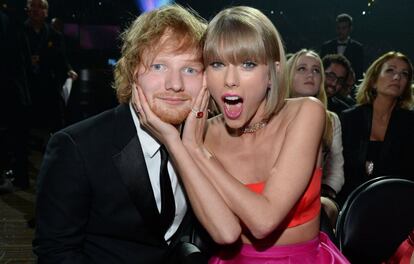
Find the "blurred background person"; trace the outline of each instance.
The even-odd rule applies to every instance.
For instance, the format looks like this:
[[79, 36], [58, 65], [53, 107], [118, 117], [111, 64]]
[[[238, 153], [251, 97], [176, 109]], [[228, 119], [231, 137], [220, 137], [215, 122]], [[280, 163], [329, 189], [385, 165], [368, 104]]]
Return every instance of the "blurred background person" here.
[[345, 81], [341, 89], [339, 89], [337, 95], [336, 93], [337, 98], [341, 100], [350, 106], [354, 106], [356, 103], [355, 96], [356, 84], [355, 73], [354, 71], [351, 67], [347, 78]]
[[350, 71], [351, 67], [350, 63], [343, 55], [335, 54], [328, 54], [322, 58], [323, 65], [325, 77], [324, 86], [325, 92], [327, 96], [327, 110], [334, 112], [338, 115], [344, 110], [350, 108], [348, 104], [339, 98], [338, 93], [343, 87]]
[[59, 18], [57, 17], [55, 17], [51, 19], [51, 23], [50, 24], [52, 28], [56, 31], [60, 33], [63, 33], [64, 25], [63, 21]]
[[46, 23], [46, 19], [48, 15], [48, 2], [45, 0], [28, 0], [26, 5], [28, 18], [24, 24], [24, 31], [29, 53], [28, 55], [30, 59], [29, 82], [33, 104], [32, 119], [32, 127], [41, 129], [49, 133], [56, 131], [64, 126], [64, 119], [63, 114], [64, 110], [63, 101], [61, 97], [61, 90], [67, 78], [77, 79], [77, 74], [73, 70], [66, 57], [63, 36]]
[[345, 56], [351, 63], [352, 67], [355, 71], [357, 79], [361, 79], [363, 76], [364, 51], [361, 43], [350, 37], [353, 27], [353, 18], [348, 14], [342, 13], [344, 14], [339, 14], [336, 18], [336, 28], [337, 38], [327, 41], [322, 45], [320, 55], [322, 58], [328, 54], [340, 54]]
[[289, 97], [297, 97], [312, 96], [317, 98], [324, 104], [326, 111], [326, 119], [325, 130], [323, 136], [323, 161], [322, 194], [322, 204], [331, 221], [330, 223], [333, 228], [338, 213], [338, 209], [335, 201], [336, 195], [341, 189], [344, 183], [343, 159], [342, 150], [341, 125], [338, 116], [333, 112], [327, 110], [327, 99], [323, 85], [325, 77], [322, 62], [318, 54], [311, 50], [303, 49], [296, 53], [288, 60], [286, 69], [287, 75], [287, 86], [289, 90]]
[[381, 56], [369, 66], [364, 79], [359, 88], [356, 96], [357, 106], [344, 112], [341, 116], [343, 143], [344, 148], [343, 152], [344, 156], [345, 183], [343, 189], [339, 194], [342, 203], [350, 193], [360, 184], [372, 178], [379, 176], [398, 176], [413, 179], [414, 165], [412, 152], [414, 148], [414, 112], [408, 109], [412, 108], [413, 99], [411, 85], [413, 74], [412, 65], [408, 57], [399, 52], [392, 51]]
[[0, 94], [0, 193], [9, 192], [19, 189], [26, 189], [29, 187], [28, 164], [28, 117], [31, 100], [27, 82], [25, 57], [24, 40], [20, 24], [10, 15], [0, 9], [0, 81], [1, 85]]

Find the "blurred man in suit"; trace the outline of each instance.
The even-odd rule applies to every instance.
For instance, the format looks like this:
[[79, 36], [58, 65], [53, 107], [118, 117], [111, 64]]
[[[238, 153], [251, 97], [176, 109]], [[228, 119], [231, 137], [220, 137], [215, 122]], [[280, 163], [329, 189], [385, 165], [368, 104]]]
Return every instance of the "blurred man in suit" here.
[[363, 46], [361, 43], [350, 37], [353, 27], [353, 19], [350, 15], [346, 14], [339, 14], [336, 19], [336, 26], [337, 38], [327, 41], [322, 45], [320, 53], [321, 58], [328, 54], [339, 54], [343, 55], [350, 61], [351, 65], [355, 72], [357, 81], [363, 77], [364, 65], [364, 55]]
[[328, 110], [334, 112], [339, 116], [343, 110], [350, 108], [351, 106], [341, 99], [340, 98], [339, 91], [344, 88], [346, 81], [351, 70], [350, 62], [342, 55], [338, 54], [329, 54], [322, 58], [323, 65], [325, 70], [325, 82], [324, 84], [327, 97], [327, 106]]
[[24, 24], [24, 31], [26, 43], [29, 52], [28, 57], [30, 62], [30, 66], [28, 72], [28, 76], [33, 106], [32, 113], [32, 127], [38, 128], [44, 130], [48, 133], [54, 132], [64, 127], [64, 107], [61, 95], [62, 87], [67, 78], [77, 79], [77, 74], [72, 68], [66, 56], [65, 45], [63, 35], [52, 28], [46, 21], [49, 6], [47, 0], [28, 0], [26, 6], [28, 17]]

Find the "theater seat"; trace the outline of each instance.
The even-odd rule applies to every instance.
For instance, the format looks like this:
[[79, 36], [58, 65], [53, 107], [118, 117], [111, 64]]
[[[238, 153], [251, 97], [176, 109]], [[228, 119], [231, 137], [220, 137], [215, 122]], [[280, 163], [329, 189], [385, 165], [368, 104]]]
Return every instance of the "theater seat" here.
[[351, 263], [379, 263], [391, 257], [402, 241], [406, 239], [409, 233], [414, 227], [414, 182], [409, 180], [392, 177], [379, 177], [363, 184], [353, 191], [347, 199], [338, 217], [336, 228], [336, 233], [341, 251], [348, 258]]

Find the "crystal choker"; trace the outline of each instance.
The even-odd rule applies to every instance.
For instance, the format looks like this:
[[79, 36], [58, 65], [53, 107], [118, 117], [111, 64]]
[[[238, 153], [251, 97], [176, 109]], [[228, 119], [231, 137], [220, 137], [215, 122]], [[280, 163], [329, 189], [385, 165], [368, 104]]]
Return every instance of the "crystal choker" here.
[[261, 121], [251, 125], [249, 125], [244, 128], [243, 129], [243, 133], [254, 133], [267, 125], [268, 121], [269, 120], [265, 119]]

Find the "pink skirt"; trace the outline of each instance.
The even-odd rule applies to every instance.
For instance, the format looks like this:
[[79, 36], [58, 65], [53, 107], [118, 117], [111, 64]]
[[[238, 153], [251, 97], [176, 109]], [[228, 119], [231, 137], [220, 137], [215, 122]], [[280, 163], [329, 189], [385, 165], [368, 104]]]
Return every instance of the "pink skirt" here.
[[304, 264], [315, 264], [319, 263], [324, 264], [348, 264], [350, 263], [342, 254], [325, 233], [320, 232], [319, 236], [309, 241], [297, 244], [278, 246], [274, 246], [261, 251], [256, 250], [251, 244], [245, 244], [241, 245], [237, 252], [231, 252], [223, 251], [218, 255], [213, 257], [209, 260], [209, 264], [256, 264], [260, 263], [271, 264], [293, 264], [297, 263]]

